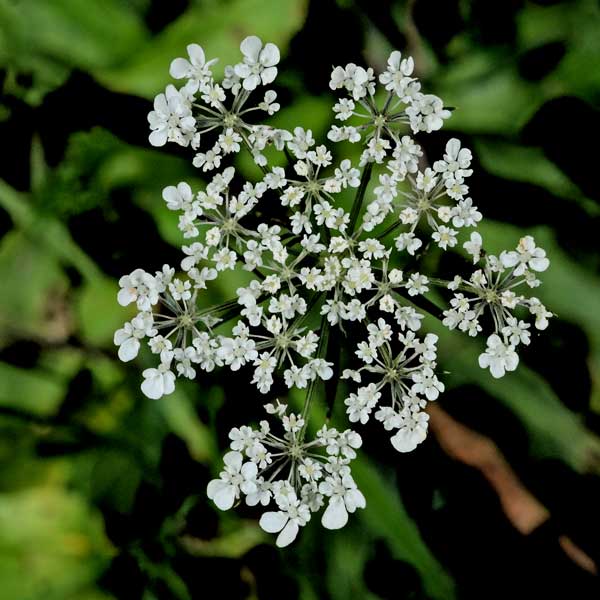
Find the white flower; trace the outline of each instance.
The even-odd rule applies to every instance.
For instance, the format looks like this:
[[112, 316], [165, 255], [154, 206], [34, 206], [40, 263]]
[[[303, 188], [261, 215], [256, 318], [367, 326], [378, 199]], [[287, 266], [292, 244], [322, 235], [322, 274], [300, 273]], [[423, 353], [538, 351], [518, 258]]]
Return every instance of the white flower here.
[[363, 494], [358, 489], [355, 482], [349, 474], [346, 474], [341, 477], [336, 475], [327, 477], [324, 481], [319, 484], [319, 489], [320, 493], [329, 498], [328, 506], [324, 513], [321, 520], [323, 527], [333, 530], [342, 528], [348, 522], [348, 513], [353, 513], [358, 508], [366, 508], [366, 501]]
[[420, 131], [424, 131], [430, 133], [441, 128], [445, 119], [449, 118], [451, 114], [449, 110], [444, 109], [442, 100], [437, 96], [429, 94], [419, 94], [414, 100], [412, 104], [405, 110], [410, 120], [410, 124], [415, 134]]
[[185, 78], [190, 79], [196, 82], [200, 85], [206, 82], [212, 75], [210, 68], [213, 64], [217, 62], [217, 58], [206, 62], [205, 54], [203, 48], [197, 44], [189, 44], [187, 48], [189, 60], [182, 58], [176, 58], [171, 63], [169, 72], [172, 77], [176, 79], [180, 79]]
[[280, 104], [275, 101], [277, 97], [277, 93], [272, 90], [266, 90], [263, 102], [259, 104], [259, 108], [264, 111], [270, 116], [276, 113], [280, 108]]
[[257, 466], [252, 462], [243, 463], [243, 457], [241, 453], [237, 452], [228, 452], [224, 457], [225, 466], [218, 479], [212, 480], [207, 487], [207, 495], [216, 505], [220, 510], [227, 510], [231, 508], [241, 492], [245, 494], [250, 494], [256, 492], [256, 484]]
[[240, 151], [240, 142], [242, 142], [242, 137], [236, 132], [231, 128], [229, 128], [223, 133], [219, 135], [218, 142], [223, 152], [223, 154], [236, 153]]
[[300, 127], [295, 127], [293, 133], [293, 137], [287, 144], [288, 149], [293, 153], [296, 158], [301, 159], [306, 158], [308, 150], [315, 144], [311, 129], [305, 130]]
[[347, 407], [347, 413], [350, 421], [355, 422], [359, 421], [363, 424], [367, 423], [372, 409], [376, 406], [381, 394], [377, 389], [375, 384], [371, 382], [368, 386], [359, 388], [357, 394], [351, 393], [348, 398], [344, 401]]
[[422, 241], [418, 238], [415, 237], [414, 233], [410, 232], [406, 233], [402, 233], [395, 239], [396, 247], [399, 251], [406, 250], [412, 256], [422, 245]]
[[410, 296], [414, 296], [416, 295], [423, 294], [429, 290], [428, 283], [428, 278], [421, 274], [417, 273], [413, 273], [410, 277], [406, 284], [406, 287]]
[[136, 302], [138, 309], [143, 311], [147, 311], [158, 302], [159, 295], [155, 278], [141, 269], [136, 269], [130, 275], [121, 277], [119, 281], [120, 290], [118, 294], [118, 301], [121, 306], [126, 306], [132, 302]]
[[392, 91], [398, 96], [402, 98], [404, 96], [406, 88], [412, 80], [410, 77], [414, 68], [414, 62], [411, 56], [402, 60], [400, 51], [393, 51], [387, 61], [388, 66], [387, 70], [380, 75], [379, 80], [384, 85], [386, 90]]
[[464, 243], [463, 248], [472, 256], [474, 265], [480, 260], [483, 241], [481, 235], [477, 232], [472, 232], [470, 236], [470, 240]]
[[444, 391], [445, 387], [443, 383], [439, 381], [433, 370], [429, 367], [424, 367], [421, 371], [415, 371], [412, 375], [412, 379], [414, 383], [411, 389], [411, 393], [416, 394], [424, 394], [428, 400], [432, 401], [437, 399], [440, 393]]
[[123, 328], [116, 331], [114, 335], [114, 344], [119, 346], [118, 356], [124, 363], [133, 360], [138, 354], [140, 347], [140, 340], [146, 337], [152, 337], [156, 335], [157, 330], [153, 328], [154, 323], [152, 314], [148, 312], [141, 312], [130, 323], [126, 323]]
[[504, 343], [498, 335], [494, 334], [488, 337], [486, 351], [479, 356], [479, 364], [481, 368], [489, 368], [491, 373], [494, 378], [499, 378], [503, 377], [506, 371], [514, 371], [518, 365], [519, 359], [512, 345]]
[[154, 399], [158, 399], [165, 395], [171, 394], [175, 388], [175, 376], [170, 369], [169, 364], [161, 363], [158, 368], [153, 368], [145, 369], [142, 374], [144, 379], [141, 385], [142, 392], [149, 398]]
[[472, 203], [472, 198], [460, 199], [457, 206], [452, 209], [452, 224], [456, 227], [470, 227], [475, 226], [482, 219], [482, 215]]
[[162, 196], [169, 210], [176, 210], [191, 211], [193, 208], [193, 204], [194, 196], [190, 186], [185, 182], [181, 182], [176, 186], [168, 186], [163, 189]]
[[195, 132], [196, 121], [191, 112], [190, 102], [170, 84], [164, 93], [157, 95], [154, 101], [154, 110], [148, 114], [148, 119], [152, 132], [148, 138], [152, 146], [164, 146], [168, 140], [183, 146], [189, 145]]
[[432, 237], [437, 243], [440, 248], [444, 250], [448, 249], [448, 247], [454, 247], [457, 242], [456, 236], [458, 232], [445, 226], [440, 226], [432, 235]]
[[429, 414], [420, 412], [415, 415], [408, 413], [402, 416], [402, 425], [391, 439], [392, 446], [399, 452], [404, 453], [413, 451], [416, 447], [426, 439], [428, 426]]
[[341, 161], [339, 168], [335, 169], [335, 178], [339, 181], [343, 188], [350, 187], [358, 187], [360, 184], [360, 171], [357, 169], [352, 167], [350, 159], [345, 159]]
[[549, 265], [549, 261], [546, 257], [546, 253], [542, 248], [536, 247], [534, 238], [531, 236], [526, 236], [521, 238], [517, 247], [516, 251], [506, 252], [502, 252], [500, 256], [500, 260], [505, 267], [515, 267], [514, 273], [516, 276], [524, 274], [527, 268], [539, 272], [545, 271]]
[[530, 313], [536, 317], [535, 326], [537, 329], [542, 330], [546, 329], [548, 325], [548, 319], [553, 316], [540, 301], [536, 298], [531, 298], [529, 301], [529, 307]]
[[280, 506], [281, 510], [276, 512], [268, 512], [263, 514], [259, 523], [262, 529], [270, 533], [279, 533], [276, 542], [277, 547], [286, 547], [296, 538], [300, 526], [304, 526], [310, 519], [310, 509], [296, 498], [292, 498], [285, 502], [282, 502]]
[[471, 164], [472, 156], [471, 152], [466, 148], [461, 148], [461, 141], [455, 138], [451, 138], [446, 145], [446, 152], [444, 156], [444, 160], [434, 162], [434, 171], [442, 174], [444, 178], [453, 178], [461, 183], [465, 177], [469, 177], [472, 173], [472, 170], [468, 168]]
[[374, 86], [372, 82], [373, 78], [373, 73], [372, 69], [365, 69], [350, 62], [345, 68], [339, 67], [335, 67], [332, 72], [329, 86], [333, 90], [343, 88], [352, 93], [354, 100], [359, 100], [365, 96], [370, 92], [374, 91]]
[[355, 108], [355, 104], [352, 100], [347, 98], [343, 98], [334, 105], [333, 110], [336, 114], [336, 118], [342, 121], [346, 120], [351, 117], [353, 112]]
[[[373, 416], [391, 436], [391, 445], [399, 452], [411, 452], [427, 437], [427, 405], [445, 390], [437, 363], [437, 336], [431, 333], [416, 337], [424, 317], [411, 303], [429, 304], [416, 296], [438, 290], [451, 296], [441, 324], [475, 338], [486, 327], [487, 348], [479, 357], [479, 364], [497, 377], [518, 367], [517, 347], [531, 343], [531, 329], [545, 330], [552, 314], [526, 290], [542, 285], [538, 275], [550, 266], [547, 256], [530, 235], [522, 238], [515, 250], [494, 255], [484, 252], [481, 234], [474, 232], [460, 242], [475, 266], [472, 273], [433, 273], [424, 269], [450, 267], [455, 261], [438, 261], [439, 250], [456, 248], [461, 230], [476, 227], [483, 217], [469, 195], [472, 155], [455, 137], [448, 140], [442, 158], [428, 167], [424, 151], [406, 131], [408, 125], [419, 138], [441, 128], [450, 114], [441, 98], [423, 92], [411, 58], [392, 51], [383, 74], [353, 63], [333, 68], [329, 88], [342, 91], [333, 108], [336, 123], [326, 132], [329, 140], [361, 145], [353, 154], [341, 143], [337, 154], [315, 141], [312, 131], [296, 121], [281, 129], [260, 122], [281, 110], [276, 91], [266, 88], [252, 96], [251, 91], [274, 82], [281, 54], [275, 45], [250, 35], [241, 44], [242, 62], [225, 68], [222, 81], [214, 78], [202, 47], [190, 43], [187, 57], [173, 60], [169, 71], [184, 87], [169, 86], [156, 97], [149, 117], [151, 145], [161, 146], [170, 141], [192, 149], [192, 164], [206, 172], [220, 169], [197, 193], [184, 181], [163, 188], [162, 197], [177, 224], [182, 239], [181, 274], [169, 265], [150, 273], [139, 268], [119, 280], [118, 303], [137, 306], [138, 314], [113, 335], [120, 360], [131, 362], [146, 345], [155, 367], [143, 370], [142, 392], [155, 400], [174, 391], [176, 377], [196, 378], [198, 372], [227, 367], [238, 377], [247, 377], [264, 394], [286, 387], [307, 390], [304, 406], [294, 413], [276, 399], [265, 406], [269, 420], [231, 429], [224, 469], [206, 492], [223, 511], [238, 503], [265, 507], [260, 527], [276, 534], [278, 547], [290, 544], [314, 513], [321, 512], [321, 523], [332, 530], [346, 525], [348, 515], [366, 504], [353, 479], [350, 465], [363, 441], [356, 432], [321, 426], [315, 439], [308, 439], [316, 413], [311, 410], [312, 384], [337, 376], [353, 385], [343, 400], [347, 421], [366, 424]], [[244, 151], [259, 169], [219, 167]]]
[[530, 333], [528, 330], [531, 326], [527, 323], [519, 320], [513, 317], [509, 317], [507, 320], [507, 325], [501, 330], [504, 337], [511, 345], [516, 346], [520, 343], [528, 346], [530, 342]]
[[253, 90], [261, 84], [267, 85], [273, 82], [277, 75], [277, 69], [275, 65], [279, 64], [280, 54], [278, 47], [274, 44], [268, 43], [263, 47], [262, 41], [256, 36], [248, 36], [241, 42], [240, 49], [244, 57], [243, 62], [234, 66], [235, 73], [242, 81], [242, 85], [245, 90]]

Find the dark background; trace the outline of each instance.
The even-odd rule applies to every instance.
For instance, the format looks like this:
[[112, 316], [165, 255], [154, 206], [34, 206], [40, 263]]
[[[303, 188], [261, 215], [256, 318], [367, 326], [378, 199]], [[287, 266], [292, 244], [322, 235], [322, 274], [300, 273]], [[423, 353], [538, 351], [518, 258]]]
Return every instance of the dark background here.
[[[578, 565], [561, 549], [557, 537], [567, 535], [596, 565], [600, 559], [598, 508], [600, 504], [600, 289], [598, 149], [600, 134], [600, 3], [595, 0], [402, 1], [302, 0], [157, 1], [143, 0], [0, 0], [0, 138], [3, 146], [0, 175], [0, 600], [162, 600], [206, 597], [275, 599], [478, 598], [600, 598], [597, 577]], [[444, 452], [434, 434], [411, 455], [398, 455], [377, 429], [367, 429], [356, 478], [369, 503], [342, 532], [325, 532], [314, 518], [292, 548], [279, 552], [259, 529], [252, 510], [222, 515], [205, 498], [205, 486], [217, 470], [229, 427], [257, 419], [258, 397], [238, 379], [214, 373], [156, 403], [142, 397], [138, 385], [145, 358], [126, 366], [117, 361], [111, 335], [128, 316], [116, 303], [117, 278], [139, 266], [151, 271], [179, 260], [179, 235], [160, 198], [162, 187], [182, 180], [201, 182], [187, 152], [179, 147], [149, 148], [146, 117], [153, 97], [169, 82], [167, 65], [193, 41], [226, 64], [236, 60], [240, 40], [252, 33], [279, 44], [283, 55], [278, 82], [283, 124], [310, 126], [322, 140], [331, 121], [330, 66], [354, 61], [382, 69], [392, 48], [412, 54], [425, 87], [456, 109], [442, 131], [420, 140], [431, 154], [440, 154], [447, 139], [456, 134], [475, 153], [471, 192], [486, 220], [481, 229], [492, 250], [513, 246], [521, 235], [533, 234], [552, 259], [538, 295], [557, 316], [524, 354], [518, 371], [497, 382], [475, 365], [479, 344], [429, 324], [441, 337], [440, 362], [449, 391], [439, 402], [455, 419], [494, 442], [526, 488], [548, 509], [551, 518], [527, 536], [517, 532], [483, 473]]]

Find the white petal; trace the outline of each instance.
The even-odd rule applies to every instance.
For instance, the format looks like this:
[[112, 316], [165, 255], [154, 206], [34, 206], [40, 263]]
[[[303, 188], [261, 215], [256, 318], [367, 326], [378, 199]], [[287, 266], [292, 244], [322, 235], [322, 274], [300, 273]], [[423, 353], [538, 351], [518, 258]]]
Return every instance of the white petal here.
[[500, 378], [504, 376], [505, 372], [504, 361], [498, 358], [495, 358], [490, 361], [490, 372], [494, 378]]
[[170, 67], [169, 72], [172, 77], [176, 79], [181, 79], [187, 77], [190, 71], [191, 64], [184, 58], [175, 58], [171, 63]]
[[289, 520], [287, 524], [283, 529], [277, 538], [276, 545], [281, 548], [288, 546], [292, 542], [294, 541], [298, 533], [299, 527], [295, 521]]
[[252, 479], [256, 477], [257, 473], [257, 467], [255, 463], [251, 462], [247, 462], [241, 467], [241, 472], [242, 476], [246, 479]]
[[540, 258], [534, 258], [529, 262], [530, 268], [538, 272], [542, 272], [546, 270], [550, 264], [548, 259], [544, 257]]
[[149, 141], [151, 145], [157, 147], [164, 146], [167, 141], [167, 133], [165, 129], [161, 130], [157, 130], [152, 132], [149, 136]]
[[451, 138], [447, 143], [446, 148], [446, 152], [451, 159], [456, 159], [458, 155], [460, 148], [460, 141], [455, 138]]
[[131, 335], [130, 331], [128, 332], [126, 328], [122, 328], [116, 331], [115, 331], [113, 339], [115, 345], [119, 346], [125, 342]]
[[507, 371], [514, 371], [517, 367], [519, 363], [519, 358], [516, 352], [512, 352], [507, 355], [505, 361], [505, 367]]
[[249, 77], [251, 73], [251, 70], [249, 66], [243, 63], [239, 63], [234, 66], [234, 71], [237, 76], [241, 78]]
[[240, 46], [240, 50], [246, 57], [254, 62], [258, 62], [258, 57], [262, 47], [262, 41], [256, 36], [247, 36], [242, 42]]
[[200, 66], [204, 66], [205, 62], [206, 62], [204, 50], [200, 45], [194, 43], [188, 45], [187, 48], [188, 53], [193, 64]]
[[240, 452], [231, 451], [224, 455], [224, 464], [239, 472], [241, 468], [243, 456]]
[[217, 507], [221, 510], [229, 510], [233, 505], [235, 501], [235, 493], [236, 491], [234, 486], [229, 484], [225, 484], [224, 486], [220, 487], [213, 497], [213, 501]]
[[410, 452], [414, 450], [418, 444], [418, 440], [416, 438], [414, 434], [404, 427], [403, 429], [398, 430], [398, 431], [390, 440], [394, 448], [398, 451], [402, 453]]
[[490, 363], [490, 357], [487, 353], [483, 353], [478, 357], [479, 366], [484, 369], [488, 368]]
[[135, 301], [137, 296], [134, 290], [133, 292], [131, 288], [122, 288], [118, 293], [117, 299], [119, 304], [122, 306], [126, 306], [131, 303]]
[[251, 91], [255, 89], [259, 84], [261, 80], [259, 76], [255, 74], [251, 74], [250, 76], [246, 77], [243, 81], [243, 86], [245, 90]]
[[163, 113], [168, 113], [169, 111], [167, 100], [165, 94], [161, 93], [156, 96], [154, 100], [154, 109], [158, 112]]
[[231, 484], [228, 484], [221, 479], [215, 479], [211, 480], [207, 486], [207, 494], [208, 498], [212, 500], [217, 493], [225, 486], [229, 486]]
[[[162, 375], [155, 369], [148, 369], [143, 372], [145, 379], [141, 385], [141, 390], [148, 398], [155, 399], [162, 397], [164, 389]], [[150, 371], [155, 371], [156, 374], [145, 375]]]
[[364, 496], [360, 490], [356, 489], [352, 489], [347, 492], [345, 496], [345, 503], [348, 511], [353, 513], [358, 508], [366, 508], [366, 501]]
[[268, 67], [272, 67], [278, 64], [280, 60], [280, 55], [279, 48], [275, 44], [271, 43], [267, 43], [264, 48], [260, 54], [260, 62], [263, 66]]
[[261, 78], [263, 85], [267, 85], [273, 82], [277, 75], [278, 71], [276, 67], [270, 67], [265, 69], [261, 73]]
[[140, 346], [140, 343], [138, 339], [131, 337], [120, 345], [118, 353], [119, 359], [124, 362], [127, 362], [134, 359], [138, 354]]
[[516, 252], [512, 251], [508, 252], [505, 251], [501, 253], [500, 258], [501, 263], [506, 267], [512, 267], [518, 264], [519, 260], [519, 256]]
[[396, 50], [390, 54], [390, 55], [387, 62], [390, 67], [395, 70], [398, 70], [400, 65], [401, 57], [401, 52]]
[[181, 197], [186, 200], [191, 200], [193, 195], [192, 192], [190, 185], [186, 182], [180, 182], [177, 186], [177, 190]]
[[323, 515], [321, 521], [324, 528], [331, 529], [340, 529], [348, 522], [348, 514], [343, 499], [339, 497], [334, 497], [329, 502], [328, 506]]
[[163, 395], [168, 395], [172, 393], [175, 389], [175, 374], [170, 371], [168, 371], [163, 374]]
[[265, 531], [271, 533], [276, 533], [282, 530], [289, 519], [288, 515], [286, 513], [279, 511], [275, 512], [267, 512], [263, 514], [259, 522], [260, 527]]
[[196, 262], [196, 258], [193, 256], [189, 256], [181, 260], [181, 268], [185, 271], [189, 271], [195, 266]]

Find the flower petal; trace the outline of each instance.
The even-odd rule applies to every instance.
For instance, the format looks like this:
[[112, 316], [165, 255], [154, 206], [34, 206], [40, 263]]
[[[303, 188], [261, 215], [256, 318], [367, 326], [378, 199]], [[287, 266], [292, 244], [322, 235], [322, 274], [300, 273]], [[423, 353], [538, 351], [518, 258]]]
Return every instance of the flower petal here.
[[348, 514], [343, 499], [338, 496], [330, 500], [327, 508], [323, 514], [321, 522], [324, 528], [335, 530], [344, 527], [348, 520]]
[[263, 85], [267, 85], [273, 82], [277, 76], [278, 70], [276, 67], [268, 67], [261, 72], [261, 78]]
[[290, 519], [277, 538], [276, 545], [281, 548], [288, 546], [290, 543], [294, 541], [297, 536], [299, 529], [298, 524], [294, 521]]
[[271, 533], [276, 533], [281, 531], [284, 527], [289, 519], [288, 515], [280, 510], [276, 512], [272, 511], [263, 514], [259, 522], [260, 527], [265, 531]]
[[248, 36], [241, 42], [240, 49], [243, 55], [253, 62], [257, 62], [258, 60], [259, 54], [262, 48], [262, 41], [256, 36]]
[[187, 46], [187, 50], [192, 63], [196, 66], [204, 66], [206, 61], [205, 56], [204, 50], [199, 44], [194, 43]]
[[242, 463], [243, 458], [241, 452], [232, 451], [227, 453], [226, 453], [224, 457], [224, 461], [225, 465], [233, 469], [238, 472], [240, 471]]
[[212, 499], [216, 506], [221, 510], [229, 510], [233, 505], [235, 501], [236, 494], [236, 490], [234, 486], [230, 484], [226, 484], [221, 487], [218, 490], [214, 495]]
[[152, 132], [149, 136], [149, 141], [151, 145], [157, 147], [164, 146], [167, 141], [167, 133], [165, 129], [161, 129]]
[[163, 379], [162, 375], [155, 369], [148, 369], [143, 372], [145, 378], [141, 386], [142, 391], [149, 399], [157, 399], [161, 398], [164, 392]]
[[260, 63], [265, 67], [272, 67], [278, 64], [280, 60], [280, 53], [279, 49], [275, 44], [271, 43], [267, 43], [264, 48], [260, 53]]
[[254, 90], [260, 84], [261, 78], [256, 74], [252, 74], [243, 80], [243, 88], [249, 91]]
[[183, 58], [175, 58], [171, 63], [170, 67], [169, 72], [172, 77], [176, 79], [181, 79], [189, 76], [191, 67], [189, 61]]
[[119, 359], [124, 362], [132, 361], [137, 355], [140, 347], [140, 343], [138, 339], [131, 337], [124, 341], [120, 346], [118, 352]]

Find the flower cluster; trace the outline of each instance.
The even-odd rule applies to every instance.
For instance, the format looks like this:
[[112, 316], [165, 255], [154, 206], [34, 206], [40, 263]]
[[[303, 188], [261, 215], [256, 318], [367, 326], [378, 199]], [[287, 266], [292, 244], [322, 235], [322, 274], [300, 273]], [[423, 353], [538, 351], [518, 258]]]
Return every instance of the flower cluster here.
[[282, 434], [275, 435], [266, 420], [261, 421], [259, 429], [246, 426], [232, 429], [229, 434], [231, 451], [224, 456], [224, 469], [218, 478], [210, 482], [207, 489], [208, 495], [221, 510], [228, 510], [243, 496], [248, 506], [268, 507], [273, 504], [276, 510], [263, 512], [259, 525], [267, 532], [279, 534], [276, 542], [279, 547], [287, 546], [295, 539], [300, 528], [310, 520], [311, 514], [319, 511], [325, 506], [321, 519], [322, 526], [329, 529], [340, 529], [348, 522], [348, 514], [366, 506], [365, 499], [352, 478], [350, 465], [362, 443], [360, 435], [350, 429], [340, 432], [323, 424], [313, 441], [305, 441], [306, 422], [301, 415], [287, 412], [287, 405], [278, 402], [274, 405], [268, 403], [265, 410], [280, 421]]
[[[275, 506], [259, 520], [264, 530], [278, 533], [277, 544], [288, 545], [315, 512], [324, 507], [321, 523], [328, 528], [343, 527], [350, 513], [366, 505], [352, 478], [349, 464], [362, 442], [357, 432], [321, 426], [313, 442], [306, 439], [312, 399], [322, 381], [331, 380], [339, 367], [328, 350], [335, 338], [348, 367], [331, 384], [346, 386], [344, 405], [350, 423], [365, 424], [372, 416], [389, 432], [392, 446], [400, 452], [411, 451], [426, 438], [428, 423], [427, 404], [445, 390], [437, 365], [437, 336], [422, 330], [427, 296], [434, 288], [451, 298], [442, 318], [445, 325], [474, 337], [486, 330], [487, 346], [479, 356], [479, 364], [497, 378], [518, 367], [517, 347], [531, 342], [527, 314], [534, 316], [536, 329], [546, 329], [550, 314], [538, 299], [521, 292], [539, 285], [538, 275], [549, 267], [549, 261], [530, 235], [522, 238], [515, 249], [495, 256], [486, 253], [477, 227], [483, 216], [469, 195], [472, 154], [457, 138], [448, 139], [444, 154], [429, 165], [420, 144], [411, 136], [440, 129], [451, 114], [440, 98], [422, 92], [411, 58], [392, 52], [385, 72], [376, 77], [373, 70], [350, 64], [333, 68], [329, 88], [346, 93], [333, 106], [334, 117], [345, 124], [330, 129], [328, 141], [361, 143], [361, 151], [337, 158], [342, 149], [356, 146], [319, 144], [311, 130], [297, 126], [286, 130], [251, 121], [254, 115], [271, 116], [280, 108], [275, 90], [265, 88], [275, 81], [280, 54], [276, 46], [251, 35], [241, 43], [242, 60], [225, 68], [223, 80], [213, 78], [214, 63], [196, 43], [188, 46], [188, 57], [174, 59], [169, 73], [183, 84], [158, 95], [149, 117], [151, 145], [171, 142], [194, 149], [193, 164], [210, 178], [199, 190], [182, 181], [163, 189], [166, 208], [177, 213], [182, 239], [182, 259], [178, 266], [165, 265], [153, 273], [138, 269], [120, 279], [119, 304], [135, 304], [138, 313], [114, 335], [121, 361], [133, 361], [144, 344], [157, 362], [143, 371], [142, 392], [154, 400], [173, 392], [178, 378], [196, 379], [198, 372], [226, 368], [248, 378], [261, 394], [271, 394], [276, 381], [304, 391], [306, 399], [300, 414], [288, 412], [285, 404], [267, 404], [267, 411], [281, 421], [283, 433], [275, 435], [264, 420], [258, 429], [246, 426], [230, 431], [231, 446], [220, 478], [211, 482], [207, 492], [220, 509], [228, 509], [243, 497], [248, 505]], [[471, 257], [476, 269], [471, 275], [445, 278], [419, 272], [422, 256], [430, 247]], [[240, 282], [227, 301], [211, 307], [207, 289], [228, 271], [237, 272]], [[235, 154], [247, 150], [256, 164], [256, 177], [250, 182], [236, 172]]]
[[458, 290], [450, 302], [451, 308], [445, 311], [443, 323], [451, 329], [458, 328], [474, 337], [482, 330], [481, 320], [487, 312], [493, 321], [494, 331], [487, 339], [487, 350], [478, 357], [481, 368], [489, 368], [493, 377], [500, 378], [508, 371], [513, 371], [517, 368], [519, 359], [515, 349], [519, 344], [530, 345], [530, 324], [518, 318], [516, 311], [521, 310], [535, 317], [535, 329], [544, 330], [548, 325], [548, 319], [551, 315], [538, 298], [519, 295], [513, 291], [522, 286], [533, 288], [541, 285], [536, 273], [545, 271], [550, 264], [544, 250], [536, 246], [533, 237], [527, 235], [521, 239], [515, 251], [503, 251], [499, 257], [492, 255], [482, 256], [482, 238], [477, 232], [473, 232], [469, 241], [465, 242], [464, 248], [472, 256], [474, 264], [483, 263], [483, 268], [478, 268], [466, 281], [457, 276], [447, 287], [452, 290]]

